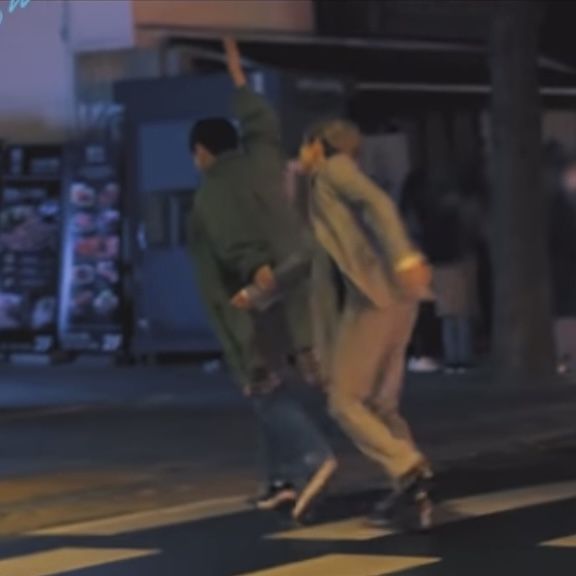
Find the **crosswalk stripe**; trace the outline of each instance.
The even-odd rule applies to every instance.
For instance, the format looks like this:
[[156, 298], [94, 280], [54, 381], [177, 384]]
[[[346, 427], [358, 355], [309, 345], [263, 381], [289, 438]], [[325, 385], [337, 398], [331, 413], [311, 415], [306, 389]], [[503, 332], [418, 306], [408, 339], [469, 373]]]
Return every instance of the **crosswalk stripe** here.
[[[484, 494], [457, 499], [441, 503], [437, 508], [435, 515], [434, 525], [443, 525], [471, 518], [479, 517], [561, 501], [576, 497], [576, 482], [565, 482]], [[329, 523], [269, 535], [267, 539], [282, 540], [335, 541], [364, 541], [384, 537], [394, 533], [394, 531], [385, 529], [373, 529], [365, 526], [362, 517], [347, 520]]]
[[561, 538], [546, 542], [541, 544], [541, 546], [549, 547], [566, 548], [576, 548], [576, 535], [572, 535], [567, 537]]
[[[527, 508], [561, 501], [576, 498], [576, 482], [565, 482], [561, 483], [550, 484], [510, 490], [467, 497], [450, 501], [443, 507], [458, 515], [465, 517], [480, 517], [518, 509]], [[460, 519], [456, 518], [451, 521]]]
[[7, 576], [54, 576], [76, 570], [80, 570], [124, 561], [147, 557], [158, 554], [159, 550], [112, 549], [65, 548], [61, 548], [53, 551], [36, 553], [0, 560], [0, 574]]
[[336, 554], [290, 564], [280, 567], [241, 575], [246, 576], [315, 576], [322, 574], [329, 574], [333, 576], [386, 576], [410, 569], [417, 568], [439, 562], [441, 558], [423, 557], [415, 557], [364, 555], [351, 555]]
[[392, 530], [367, 527], [364, 518], [354, 518], [347, 520], [323, 524], [295, 530], [288, 531], [270, 535], [267, 539], [278, 540], [296, 540], [319, 541], [366, 541], [386, 536], [392, 534]]
[[70, 525], [40, 530], [28, 533], [32, 536], [63, 536], [67, 535], [98, 536], [112, 536], [146, 530], [166, 527], [243, 512], [251, 509], [245, 496], [210, 500], [148, 511]]
[[[32, 532], [28, 535], [40, 536], [71, 535], [98, 536], [111, 536], [152, 529], [165, 527], [229, 515], [250, 510], [245, 496], [235, 496], [155, 510]], [[570, 499], [576, 497], [576, 482], [565, 482], [484, 494], [443, 502], [439, 508], [435, 524], [444, 524], [464, 519], [483, 516]], [[393, 532], [387, 530], [373, 529], [363, 526], [361, 519], [357, 518], [274, 534], [268, 538], [279, 540], [283, 539], [364, 541], [387, 536]]]

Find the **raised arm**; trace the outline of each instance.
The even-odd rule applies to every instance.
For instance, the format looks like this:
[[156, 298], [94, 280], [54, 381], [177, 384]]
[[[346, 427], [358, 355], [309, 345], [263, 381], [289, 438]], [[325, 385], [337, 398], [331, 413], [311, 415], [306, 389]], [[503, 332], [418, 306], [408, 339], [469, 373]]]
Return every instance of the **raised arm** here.
[[228, 37], [223, 40], [228, 70], [233, 82], [237, 89], [234, 100], [234, 108], [241, 125], [244, 146], [250, 151], [251, 147], [262, 145], [280, 146], [280, 132], [278, 119], [274, 110], [266, 100], [250, 88], [247, 78], [242, 66], [241, 57], [236, 40]]
[[242, 66], [240, 53], [237, 42], [233, 37], [224, 37], [223, 42], [228, 70], [234, 84], [237, 88], [241, 88], [247, 86], [247, 79]]

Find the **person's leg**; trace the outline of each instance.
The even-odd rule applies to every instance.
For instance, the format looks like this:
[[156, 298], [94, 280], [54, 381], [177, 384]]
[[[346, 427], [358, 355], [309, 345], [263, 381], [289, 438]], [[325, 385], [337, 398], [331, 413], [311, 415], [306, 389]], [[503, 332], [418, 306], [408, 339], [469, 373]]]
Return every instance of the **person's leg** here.
[[417, 358], [425, 357], [427, 354], [425, 338], [425, 310], [424, 305], [421, 305], [419, 309], [417, 321], [413, 331], [409, 345], [409, 352], [412, 357]]
[[[284, 308], [279, 305], [269, 309], [265, 314], [254, 314], [254, 321], [259, 349], [268, 360], [271, 366], [279, 366], [277, 370], [281, 375], [282, 384], [264, 403], [270, 415], [270, 426], [275, 428], [275, 436], [280, 439], [275, 445], [283, 460], [282, 468], [290, 470], [289, 478], [300, 493], [294, 509], [294, 516], [301, 515], [324, 486], [336, 469], [336, 462], [332, 451], [322, 432], [304, 408], [295, 389], [306, 387], [302, 379], [315, 377], [315, 374], [295, 372], [289, 368], [286, 361], [293, 349], [293, 345]], [[314, 372], [315, 366], [308, 367]]]
[[[400, 439], [410, 444], [416, 452], [420, 454], [408, 423], [401, 413], [400, 404], [404, 383], [407, 347], [414, 324], [417, 310], [415, 305], [403, 303], [391, 307], [385, 311], [385, 338], [384, 342], [387, 353], [383, 359], [380, 377], [373, 391], [372, 404], [395, 438]], [[399, 487], [377, 505], [368, 519], [371, 524], [377, 526], [387, 525], [391, 522], [423, 528], [430, 526], [432, 506], [429, 495], [429, 483], [433, 477], [432, 467], [423, 455], [420, 464], [411, 474], [404, 478]]]
[[324, 462], [331, 464], [331, 469], [335, 468], [334, 460], [331, 449], [318, 429], [297, 403], [289, 397], [282, 379], [284, 372], [284, 351], [286, 347], [286, 330], [277, 308], [266, 314], [256, 314], [249, 316], [230, 307], [212, 307], [210, 311], [215, 329], [222, 345], [227, 362], [246, 396], [251, 400], [259, 423], [264, 464], [268, 489], [262, 497], [257, 500], [257, 506], [263, 509], [271, 509], [288, 500], [296, 501], [296, 488], [304, 490], [311, 476], [314, 480], [319, 465], [320, 473]]
[[408, 358], [408, 369], [413, 372], [428, 373], [436, 372], [439, 367], [436, 359], [438, 355], [436, 348], [434, 330], [436, 321], [435, 317], [434, 304], [428, 302], [420, 304], [418, 316], [415, 326], [412, 331], [411, 339], [406, 354]]
[[285, 445], [282, 432], [276, 424], [275, 413], [272, 400], [275, 394], [258, 394], [251, 397], [251, 402], [258, 421], [260, 436], [260, 442], [262, 450], [262, 462], [265, 476], [267, 483], [267, 487], [286, 484], [292, 484], [293, 480], [289, 457], [285, 452]]
[[336, 462], [332, 451], [323, 434], [300, 404], [294, 399], [285, 385], [256, 399], [259, 415], [265, 426], [269, 452], [268, 456], [269, 478], [277, 478], [280, 473], [299, 494], [294, 509], [294, 517], [300, 517], [324, 486], [336, 469]]
[[473, 362], [473, 342], [472, 333], [473, 329], [472, 324], [472, 320], [468, 317], [463, 316], [457, 318], [455, 321], [457, 325], [457, 329], [458, 333], [457, 338], [457, 345], [458, 365], [463, 368], [470, 367]]
[[443, 355], [444, 359], [444, 363], [447, 368], [455, 368], [458, 364], [459, 360], [458, 353], [458, 324], [457, 319], [452, 316], [446, 316], [442, 318]]
[[367, 404], [377, 380], [383, 358], [389, 352], [383, 348], [386, 343], [382, 334], [386, 324], [386, 312], [380, 311], [368, 305], [349, 303], [343, 317], [334, 358], [332, 376], [329, 392], [330, 410], [343, 429], [363, 453], [380, 464], [394, 480], [398, 480], [418, 466], [422, 461], [422, 456], [409, 441], [395, 437], [387, 426]]
[[[336, 459], [328, 443], [325, 439], [325, 433], [321, 431], [320, 423], [325, 421], [320, 417], [325, 415], [325, 402], [320, 397], [318, 388], [311, 387], [310, 382], [318, 383], [317, 375], [312, 382], [309, 378], [312, 374], [296, 370], [293, 375], [295, 377], [288, 382], [287, 390], [290, 394], [290, 398], [295, 401], [301, 413], [307, 420], [307, 424], [301, 423], [300, 428], [303, 435], [300, 453], [296, 453], [296, 461], [295, 470], [299, 471], [299, 481], [297, 485], [300, 490], [298, 498], [293, 510], [293, 518], [300, 519], [313, 502], [323, 490], [337, 468]], [[324, 431], [330, 426], [323, 426]], [[310, 428], [314, 428], [314, 435]], [[316, 417], [312, 418], [313, 413]]]
[[407, 345], [415, 322], [416, 306], [404, 304], [390, 308], [386, 312], [387, 321], [383, 328], [386, 332], [386, 347], [389, 351], [384, 359], [380, 380], [373, 391], [372, 402], [379, 414], [395, 436], [414, 444], [413, 437], [409, 425], [400, 412], [400, 401], [404, 383]]

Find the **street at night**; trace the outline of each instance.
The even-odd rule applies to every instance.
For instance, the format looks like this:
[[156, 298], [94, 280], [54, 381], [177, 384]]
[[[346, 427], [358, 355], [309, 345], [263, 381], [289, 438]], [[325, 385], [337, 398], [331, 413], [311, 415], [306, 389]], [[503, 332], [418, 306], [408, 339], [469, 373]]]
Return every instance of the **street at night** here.
[[[520, 468], [500, 470], [495, 483], [493, 470], [473, 468], [458, 471], [458, 490], [444, 490], [445, 501], [437, 509], [437, 527], [427, 534], [395, 534], [391, 531], [369, 528], [356, 515], [369, 499], [361, 494], [341, 500], [335, 497], [324, 505], [328, 519], [303, 528], [290, 528], [282, 517], [249, 511], [242, 497], [231, 497], [181, 505], [27, 534], [3, 544], [0, 549], [0, 570], [2, 574], [34, 576], [70, 575], [87, 576], [152, 576], [157, 574], [219, 576], [310, 576], [320, 574], [339, 576], [382, 576], [390, 574], [418, 576], [446, 576], [498, 574], [508, 571], [534, 576], [547, 572], [556, 575], [573, 575], [576, 566], [576, 483], [572, 480], [532, 485], [534, 478], [542, 477], [542, 470]], [[451, 484], [450, 473], [443, 478], [447, 487]], [[575, 455], [563, 453], [564, 459]]]
[[0, 485], [0, 576], [576, 576], [576, 98], [575, 1], [537, 0], [0, 0]]
[[441, 376], [411, 377], [405, 405], [425, 448], [438, 466], [436, 525], [430, 533], [402, 535], [366, 526], [363, 518], [379, 495], [379, 474], [326, 422], [339, 451], [340, 469], [326, 501], [319, 506], [313, 523], [295, 527], [282, 514], [255, 512], [247, 502], [258, 490], [258, 454], [254, 451], [256, 432], [250, 411], [230, 387], [225, 373], [206, 374], [197, 369], [161, 367], [136, 370], [95, 367], [54, 368], [50, 388], [42, 388], [43, 369], [4, 369], [4, 402], [13, 406], [1, 415], [0, 439], [3, 445], [0, 530], [0, 574], [19, 576], [85, 575], [151, 576], [156, 574], [218, 576], [303, 576], [326, 574], [341, 576], [498, 574], [501, 567], [523, 574], [572, 574], [576, 564], [575, 538], [576, 530], [576, 441], [571, 430], [576, 391], [570, 383], [545, 390], [487, 388], [481, 376], [452, 379]]

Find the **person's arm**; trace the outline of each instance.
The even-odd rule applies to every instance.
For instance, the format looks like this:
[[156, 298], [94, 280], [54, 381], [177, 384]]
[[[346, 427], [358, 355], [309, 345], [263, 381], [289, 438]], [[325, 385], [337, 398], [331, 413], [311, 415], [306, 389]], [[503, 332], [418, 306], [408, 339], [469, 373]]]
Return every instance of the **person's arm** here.
[[232, 38], [225, 38], [223, 42], [226, 56], [227, 67], [232, 80], [237, 89], [234, 98], [234, 111], [240, 122], [244, 146], [248, 149], [253, 146], [264, 143], [269, 145], [278, 146], [280, 142], [280, 130], [277, 115], [266, 99], [253, 91], [249, 85], [247, 78], [242, 66], [241, 57], [236, 40]]
[[284, 293], [303, 281], [310, 274], [311, 262], [308, 254], [299, 254], [295, 253], [287, 258], [282, 262], [272, 271], [273, 277], [273, 286], [267, 289], [256, 281], [240, 291], [233, 297], [231, 301], [234, 306], [241, 309], [257, 308], [261, 310], [265, 310], [273, 303], [284, 296]]
[[247, 79], [242, 66], [241, 57], [237, 42], [233, 37], [224, 37], [223, 42], [226, 58], [227, 67], [234, 84], [237, 88], [241, 88], [247, 86]]
[[345, 155], [340, 155], [329, 160], [327, 168], [327, 175], [332, 185], [346, 201], [360, 208], [372, 230], [378, 239], [382, 248], [388, 256], [401, 282], [409, 290], [416, 290], [425, 289], [430, 282], [430, 272], [425, 258], [421, 252], [415, 248], [409, 237], [395, 204], [386, 193], [360, 170], [352, 159]]

